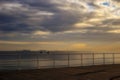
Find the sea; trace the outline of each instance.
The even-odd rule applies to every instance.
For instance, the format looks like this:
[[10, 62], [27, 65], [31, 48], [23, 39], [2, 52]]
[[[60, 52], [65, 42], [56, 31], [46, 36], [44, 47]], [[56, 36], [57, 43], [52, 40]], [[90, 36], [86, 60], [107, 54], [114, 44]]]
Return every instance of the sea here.
[[36, 69], [53, 68], [70, 67], [87, 66], [99, 65], [116, 64], [120, 64], [120, 53], [108, 52], [92, 52], [88, 51], [84, 52], [80, 51], [0, 51], [0, 70], [15, 70], [32, 69]]

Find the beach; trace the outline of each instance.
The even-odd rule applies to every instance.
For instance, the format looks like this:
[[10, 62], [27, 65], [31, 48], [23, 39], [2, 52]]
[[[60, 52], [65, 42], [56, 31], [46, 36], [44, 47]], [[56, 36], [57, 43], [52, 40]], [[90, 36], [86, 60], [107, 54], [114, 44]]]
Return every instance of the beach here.
[[78, 67], [64, 68], [55, 68], [43, 69], [23, 70], [12, 70], [0, 71], [0, 80], [120, 80], [120, 65], [116, 64], [117, 65], [103, 65], [87, 66]]

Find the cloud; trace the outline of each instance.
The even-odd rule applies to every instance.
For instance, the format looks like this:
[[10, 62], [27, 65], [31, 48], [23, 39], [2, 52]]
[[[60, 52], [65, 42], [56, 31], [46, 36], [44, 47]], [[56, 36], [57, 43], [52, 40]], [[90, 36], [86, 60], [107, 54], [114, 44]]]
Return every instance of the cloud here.
[[116, 29], [118, 30], [113, 30], [107, 32], [109, 33], [114, 33], [119, 34], [120, 33], [120, 29]]
[[120, 2], [120, 0], [113, 0], [119, 2]]
[[87, 44], [81, 43], [77, 44], [73, 44], [72, 43], [71, 48], [79, 49], [88, 47], [87, 46]]
[[64, 42], [71, 41], [77, 41], [77, 42], [81, 41], [85, 42], [90, 41], [94, 42], [99, 41], [103, 42], [104, 41], [116, 41], [120, 40], [119, 33], [115, 34], [116, 30], [120, 29], [119, 24], [120, 26], [119, 22], [120, 16], [115, 14], [116, 11], [119, 11], [119, 3], [117, 3], [113, 0], [111, 1], [115, 4], [111, 6], [107, 5], [111, 3], [109, 3], [104, 0], [99, 1], [97, 0], [75, 0], [77, 1], [69, 0], [20, 0], [1, 0], [0, 3], [0, 39], [3, 40], [7, 40], [26, 41], [66, 41]]
[[63, 44], [63, 42], [24, 42], [12, 41], [4, 41], [0, 40], [0, 44], [19, 44], [20, 45], [25, 44], [23, 45], [30, 44], [39, 44], [43, 45], [48, 44]]
[[[52, 0], [46, 1], [40, 0], [32, 1], [34, 0], [28, 1], [22, 1], [24, 0], [18, 1], [13, 1], [11, 0], [11, 2], [9, 1], [2, 1], [2, 5], [0, 7], [1, 7], [0, 11], [0, 15], [3, 16], [2, 14], [5, 14], [5, 17], [2, 17], [6, 20], [12, 20], [11, 22], [7, 21], [3, 21], [1, 26], [5, 25], [5, 27], [7, 26], [6, 23], [11, 25], [13, 26], [9, 26], [10, 29], [8, 30], [13, 30], [14, 28], [14, 32], [17, 28], [17, 30], [21, 30], [20, 26], [25, 28], [27, 29], [23, 29], [27, 31], [28, 31], [30, 27], [30, 31], [32, 26], [33, 28], [31, 29], [38, 29], [40, 28], [54, 32], [67, 30], [71, 29], [72, 26], [70, 26], [79, 20], [83, 20], [85, 18], [81, 15], [83, 15], [83, 12], [78, 11], [80, 10], [75, 10], [76, 7], [81, 10], [83, 10], [77, 7], [81, 7], [79, 5], [73, 6], [73, 8], [67, 5], [67, 3], [63, 4], [63, 1], [61, 1], [55, 0], [57, 1]], [[67, 10], [63, 10], [68, 7], [70, 8]], [[4, 29], [1, 29], [1, 31], [4, 31]], [[62, 7], [64, 8], [59, 8]], [[11, 27], [14, 26], [16, 27]], [[72, 7], [72, 4], [71, 5]]]
[[40, 23], [43, 19], [45, 19], [49, 18], [49, 16], [55, 15], [51, 12], [41, 10], [34, 8], [36, 9], [31, 9], [34, 7], [26, 6], [28, 5], [24, 3], [24, 4], [13, 2], [4, 2], [0, 7], [0, 31], [4, 31], [3, 32], [5, 31], [16, 32], [14, 31], [18, 32], [16, 31], [25, 32], [23, 31], [27, 32], [31, 32], [37, 30], [41, 30]]
[[34, 36], [39, 35], [49, 35], [50, 33], [51, 32], [40, 31], [36, 31], [35, 33], [34, 31]]

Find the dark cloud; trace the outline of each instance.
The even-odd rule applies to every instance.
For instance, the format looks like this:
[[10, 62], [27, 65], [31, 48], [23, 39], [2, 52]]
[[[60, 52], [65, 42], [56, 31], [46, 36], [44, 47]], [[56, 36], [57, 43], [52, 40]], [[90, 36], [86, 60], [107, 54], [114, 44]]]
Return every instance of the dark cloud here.
[[112, 0], [115, 1], [120, 2], [120, 0]]
[[0, 23], [1, 24], [5, 24], [10, 23], [16, 21], [16, 17], [11, 15], [4, 14], [0, 14], [0, 20], [1, 18]]
[[[14, 15], [4, 14], [1, 13], [0, 16], [0, 31], [5, 32], [14, 32], [26, 30], [26, 29], [29, 30], [29, 25], [25, 24], [26, 23], [21, 23], [21, 21], [25, 18], [22, 18], [19, 16]], [[18, 21], [19, 21], [19, 22], [18, 23]]]
[[[0, 5], [2, 6], [0, 7], [4, 7], [0, 10], [0, 31], [5, 32], [19, 32], [17, 31], [22, 32], [30, 32], [38, 30], [39, 30], [43, 29], [40, 27], [40, 24], [35, 24], [34, 22], [30, 23], [32, 22], [28, 19], [33, 18], [37, 18], [35, 17], [39, 18], [40, 21], [42, 17], [43, 19], [43, 15], [37, 15], [39, 16], [33, 15], [36, 13], [40, 11], [41, 6], [43, 7], [45, 7], [45, 5], [42, 5], [41, 1], [39, 2], [39, 3], [35, 1], [36, 2], [32, 4], [37, 4], [41, 3], [40, 6], [36, 6], [39, 8], [31, 9], [34, 8], [34, 5], [31, 5], [27, 7], [27, 5], [31, 4], [30, 3], [28, 0], [27, 2], [25, 1], [24, 0], [22, 4], [22, 0], [21, 1], [15, 0], [16, 1], [12, 0], [4, 0], [4, 1], [0, 1], [1, 2], [2, 2], [3, 5], [7, 3], [7, 5], [5, 6]], [[22, 6], [14, 7], [15, 6], [13, 5], [17, 5], [20, 4], [24, 6]], [[13, 6], [13, 7], [11, 7], [12, 4]], [[10, 7], [9, 4], [10, 4], [11, 4]], [[37, 19], [36, 22], [38, 22]], [[32, 2], [34, 2], [33, 0]], [[47, 9], [47, 6], [46, 7]], [[24, 10], [25, 9], [27, 10]]]
[[[40, 30], [41, 29], [41, 25], [43, 29], [48, 30], [52, 32], [57, 32], [71, 29], [73, 24], [77, 22], [82, 18], [80, 14], [78, 14], [76, 10], [76, 12], [69, 11], [65, 11], [61, 9], [56, 8], [60, 5], [58, 5], [54, 3], [54, 4], [49, 0], [35, 0], [37, 1], [32, 0], [28, 1], [28, 0], [11, 0], [11, 2], [7, 0], [2, 4], [8, 3], [12, 4], [12, 1], [15, 2], [11, 5], [21, 4], [22, 6], [15, 8], [16, 7], [11, 7], [11, 10], [7, 9], [6, 9], [0, 12], [3, 13], [3, 11], [6, 15], [4, 15], [1, 19], [0, 17], [1, 24], [7, 24], [11, 24], [11, 27], [10, 25], [8, 29], [8, 25], [6, 25], [6, 29], [5, 26], [0, 25], [1, 27], [1, 31], [9, 30], [13, 31], [18, 30], [23, 30], [22, 28], [24, 28], [24, 31], [29, 31], [29, 30], [31, 31], [31, 27], [33, 27], [32, 29], [34, 30], [38, 30], [40, 26]], [[36, 17], [35, 13], [40, 12], [41, 14], [41, 11], [44, 11], [46, 14], [49, 13], [49, 12], [55, 14], [53, 15], [49, 18], [49, 15], [47, 15], [43, 17], [43, 15], [37, 15]], [[28, 20], [32, 18], [37, 19], [35, 20], [31, 23], [31, 22], [32, 21]], [[32, 26], [27, 24], [33, 24]], [[11, 11], [13, 15], [10, 15], [8, 14], [12, 14], [11, 13]], [[1, 16], [3, 15], [1, 14], [0, 14]], [[8, 5], [7, 8], [9, 7]], [[6, 16], [8, 15], [9, 15], [10, 16]], [[37, 29], [36, 27], [37, 25]], [[27, 10], [24, 10], [25, 9]], [[23, 22], [24, 21], [26, 22]]]
[[61, 12], [63, 13], [59, 13], [55, 15], [50, 19], [49, 19], [42, 23], [42, 26], [46, 27], [48, 30], [55, 32], [63, 31], [71, 29], [73, 24], [80, 20], [80, 17], [78, 15], [74, 15], [74, 14], [69, 12], [69, 15], [68, 12]]
[[[27, 1], [23, 0], [3, 0], [5, 1], [0, 1], [3, 4], [7, 3], [9, 5], [9, 4], [14, 5], [18, 4], [18, 3], [22, 5], [25, 5], [23, 6], [15, 8], [17, 7], [13, 7], [9, 8], [9, 6], [4, 6], [6, 7], [2, 9], [5, 9], [1, 11], [0, 12], [0, 31], [19, 31], [17, 30], [21, 31], [19, 30], [24, 31], [22, 30], [26, 31], [24, 30], [29, 31], [30, 29], [30, 32], [33, 28], [33, 30], [38, 30], [38, 28], [42, 25], [38, 24], [35, 24], [33, 21], [34, 26], [28, 25], [28, 24], [32, 22], [29, 22], [29, 18], [36, 18], [36, 14], [35, 16], [34, 14], [40, 11], [44, 11], [42, 10], [46, 11], [50, 10], [51, 12], [54, 8], [53, 6], [55, 5], [48, 4], [50, 3], [46, 1], [48, 0], [43, 1], [45, 0], [35, 0], [37, 1], [29, 0], [31, 1], [25, 0]], [[38, 15], [37, 18], [39, 17], [39, 20], [41, 20], [41, 16], [43, 18], [43, 15]], [[44, 17], [46, 20], [47, 15], [46, 17]], [[28, 10], [24, 10], [24, 8], [26, 9]], [[38, 26], [37, 28], [35, 27]], [[41, 21], [43, 22], [45, 21]], [[40, 23], [42, 22], [40, 22], [38, 22]], [[24, 21], [26, 22], [23, 22]], [[31, 28], [32, 26], [32, 29]]]

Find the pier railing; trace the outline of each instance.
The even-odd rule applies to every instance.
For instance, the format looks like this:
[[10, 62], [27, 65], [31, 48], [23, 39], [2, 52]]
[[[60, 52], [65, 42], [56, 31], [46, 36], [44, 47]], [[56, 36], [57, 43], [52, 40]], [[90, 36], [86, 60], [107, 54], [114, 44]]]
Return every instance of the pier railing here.
[[52, 52], [48, 54], [48, 53], [43, 54], [39, 53], [26, 53], [22, 54], [18, 53], [10, 54], [0, 54], [0, 70], [12, 70], [21, 69], [19, 70], [24, 69], [33, 69], [50, 68], [67, 67], [84, 66], [102, 65], [113, 64], [120, 64], [120, 53], [77, 53], [79, 52], [75, 53], [76, 52], [72, 53], [68, 52], [69, 53], [65, 52], [67, 53], [60, 53]]

